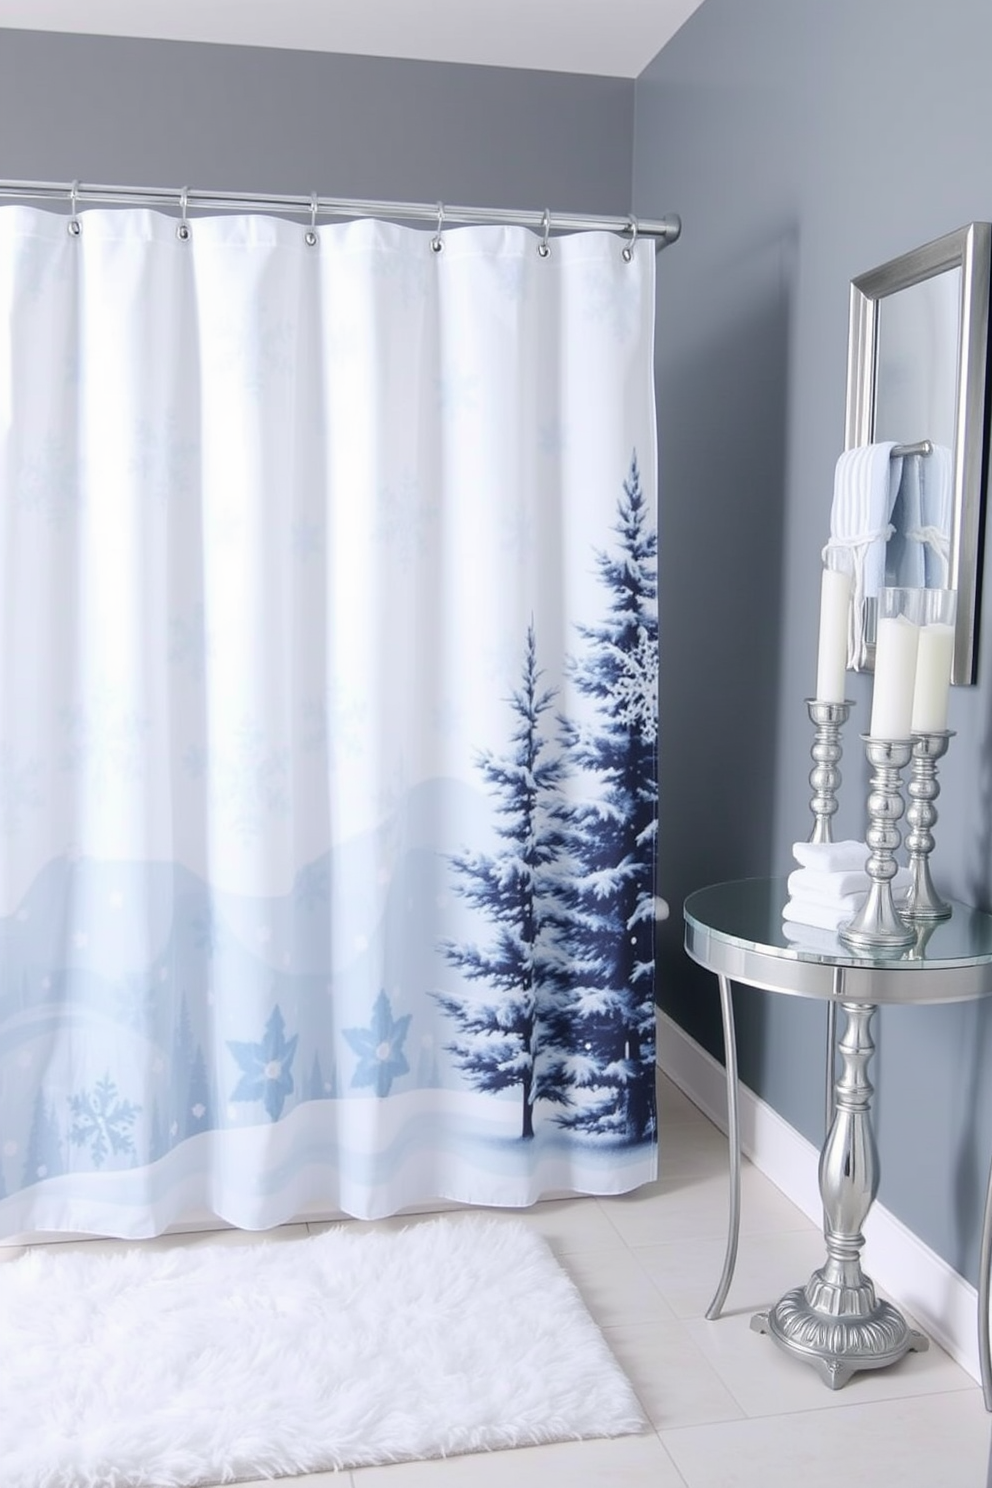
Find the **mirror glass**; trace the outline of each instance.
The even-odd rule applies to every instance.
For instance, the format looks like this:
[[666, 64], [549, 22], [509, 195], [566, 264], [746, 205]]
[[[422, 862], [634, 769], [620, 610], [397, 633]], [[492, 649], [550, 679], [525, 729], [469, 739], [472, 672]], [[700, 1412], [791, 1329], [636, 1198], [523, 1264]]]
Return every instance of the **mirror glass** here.
[[958, 266], [879, 301], [877, 316], [877, 360], [874, 425], [874, 439], [911, 443], [927, 438], [949, 449], [953, 446], [959, 358], [959, 323], [962, 270]]
[[[974, 223], [852, 280], [848, 368], [846, 448], [893, 441], [902, 473], [890, 520], [894, 530], [885, 548], [885, 584], [893, 586], [950, 587], [958, 593], [953, 679], [958, 684], [975, 681], [978, 573], [984, 500], [990, 262], [992, 258], [992, 226]], [[875, 600], [867, 599], [863, 643], [854, 663], [857, 669], [872, 669]]]

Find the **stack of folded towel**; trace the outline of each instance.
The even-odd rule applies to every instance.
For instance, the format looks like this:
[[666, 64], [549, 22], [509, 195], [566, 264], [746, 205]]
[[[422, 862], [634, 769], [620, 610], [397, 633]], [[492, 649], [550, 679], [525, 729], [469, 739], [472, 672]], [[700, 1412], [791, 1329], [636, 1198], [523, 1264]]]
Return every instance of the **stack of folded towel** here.
[[[838, 843], [796, 843], [793, 849], [794, 857], [799, 866], [788, 878], [789, 898], [783, 910], [784, 929], [788, 935], [791, 926], [815, 927], [822, 930], [833, 931], [856, 915], [866, 899], [871, 882], [865, 866], [870, 851], [864, 842], [846, 840]], [[891, 882], [893, 892], [897, 894], [911, 885], [909, 869], [900, 868]]]

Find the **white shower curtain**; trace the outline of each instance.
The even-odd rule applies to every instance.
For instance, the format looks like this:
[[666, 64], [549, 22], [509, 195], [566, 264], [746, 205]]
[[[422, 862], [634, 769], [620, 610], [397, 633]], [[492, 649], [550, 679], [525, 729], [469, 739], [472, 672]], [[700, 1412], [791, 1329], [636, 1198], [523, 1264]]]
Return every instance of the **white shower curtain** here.
[[136, 1237], [213, 1217], [250, 1229], [317, 1214], [381, 1215], [440, 1199], [519, 1206], [556, 1191], [626, 1191], [655, 1175], [653, 941], [657, 649], [652, 246], [593, 232], [554, 240], [548, 257], [525, 229], [480, 227], [432, 233], [366, 220], [319, 228], [312, 246], [300, 225], [256, 215], [195, 219], [184, 241], [173, 217], [145, 210], [86, 210], [75, 235], [58, 212], [8, 205], [0, 222], [0, 1237], [65, 1230]]

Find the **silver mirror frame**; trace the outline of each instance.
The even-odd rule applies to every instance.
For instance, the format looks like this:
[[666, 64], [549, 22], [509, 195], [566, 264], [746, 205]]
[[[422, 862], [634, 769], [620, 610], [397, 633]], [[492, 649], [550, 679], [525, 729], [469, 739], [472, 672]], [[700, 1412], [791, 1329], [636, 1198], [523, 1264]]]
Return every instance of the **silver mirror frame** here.
[[[957, 591], [957, 611], [952, 683], [966, 686], [976, 681], [979, 580], [985, 502], [990, 280], [992, 273], [992, 223], [974, 222], [857, 277], [851, 281], [845, 447], [849, 449], [874, 442], [879, 303], [883, 298], [951, 269], [961, 268], [958, 376], [954, 424], [953, 475], [953, 519], [950, 545], [949, 586]], [[874, 647], [870, 644], [856, 664], [857, 671], [874, 669]]]

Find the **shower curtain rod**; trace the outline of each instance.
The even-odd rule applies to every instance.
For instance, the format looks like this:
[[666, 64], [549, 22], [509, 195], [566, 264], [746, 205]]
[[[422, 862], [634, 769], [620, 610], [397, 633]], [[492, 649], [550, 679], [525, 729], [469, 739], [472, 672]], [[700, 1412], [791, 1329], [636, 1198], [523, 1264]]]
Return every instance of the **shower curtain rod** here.
[[514, 211], [419, 203], [374, 201], [313, 196], [245, 194], [188, 188], [139, 187], [7, 180], [0, 181], [0, 198], [62, 200], [74, 215], [77, 204], [139, 205], [178, 208], [184, 217], [188, 209], [232, 211], [258, 211], [309, 216], [312, 224], [321, 216], [426, 220], [440, 229], [449, 224], [488, 224], [532, 227], [547, 234], [566, 231], [606, 231], [653, 239], [658, 250], [676, 241], [681, 233], [681, 219], [673, 213], [657, 220], [641, 220], [635, 217], [600, 217], [547, 211]]

